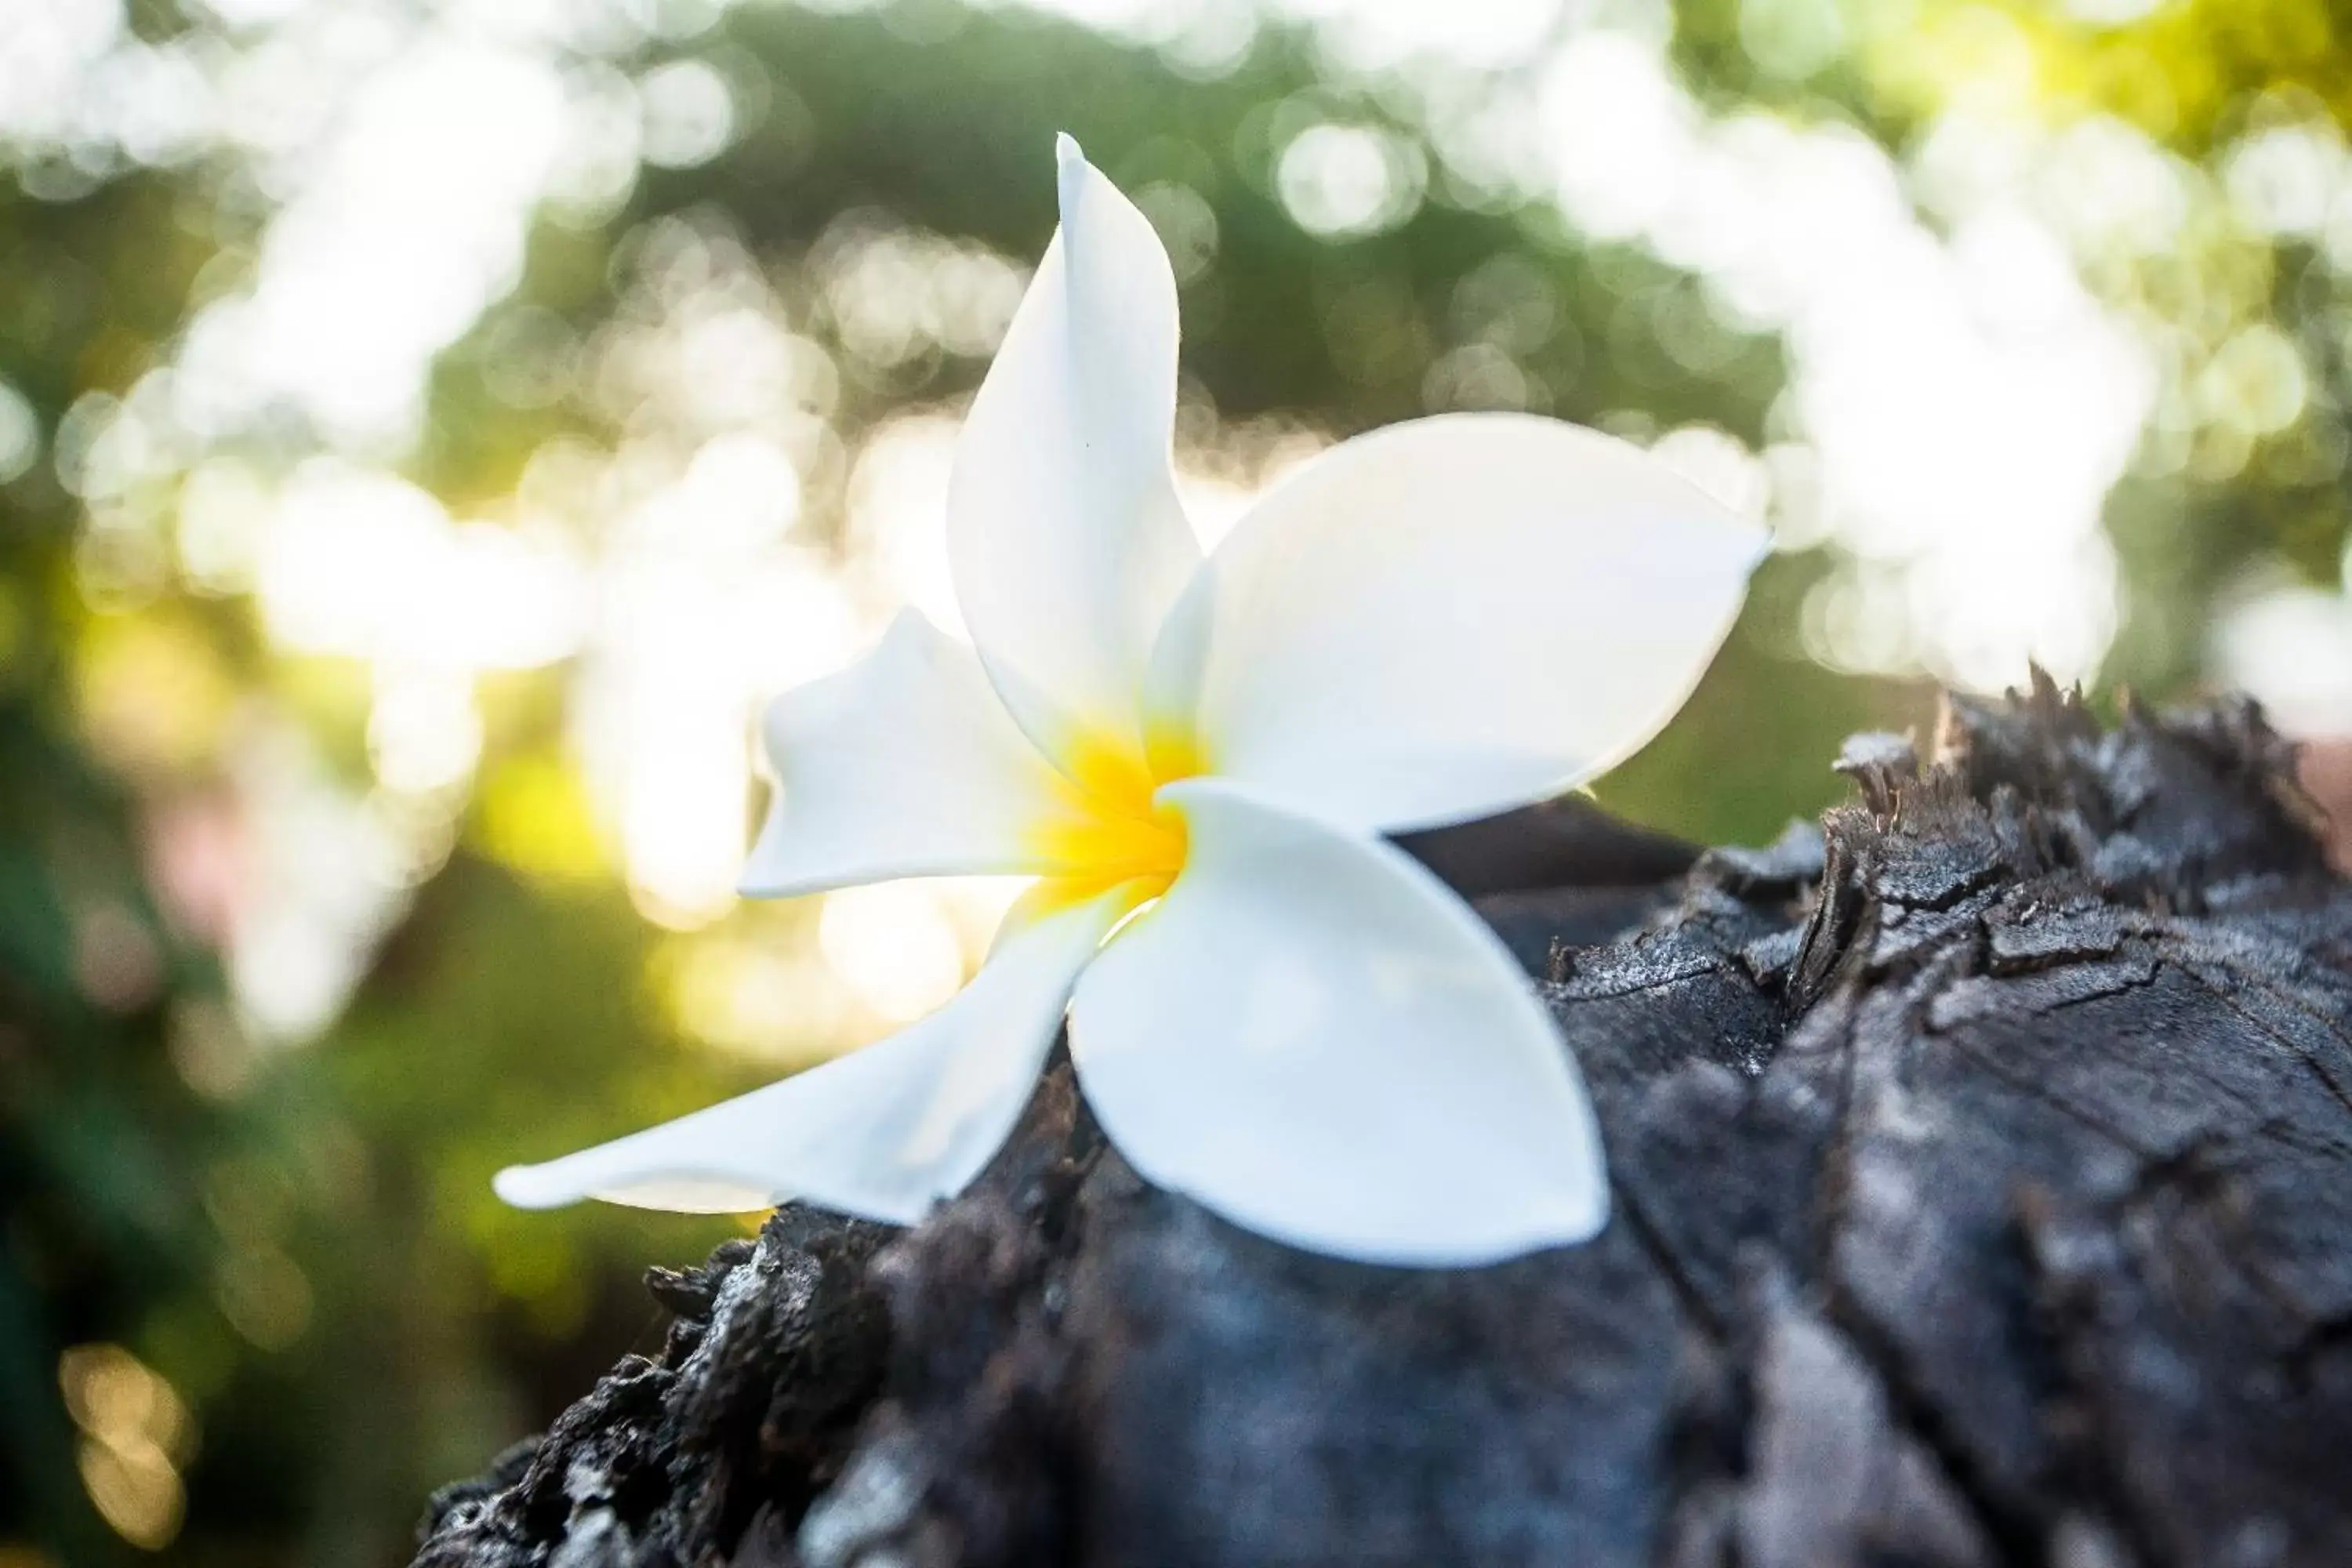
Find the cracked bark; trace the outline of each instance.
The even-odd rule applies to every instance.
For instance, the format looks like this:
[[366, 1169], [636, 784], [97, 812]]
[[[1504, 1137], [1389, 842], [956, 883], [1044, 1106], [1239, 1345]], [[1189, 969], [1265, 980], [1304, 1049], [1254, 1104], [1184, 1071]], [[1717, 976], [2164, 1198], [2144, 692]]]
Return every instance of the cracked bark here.
[[2126, 720], [2108, 732], [2046, 684], [2009, 704], [1957, 706], [1927, 765], [1887, 736], [1859, 737], [1840, 760], [1860, 798], [1766, 849], [1691, 852], [1567, 804], [1410, 846], [1467, 892], [1543, 981], [1605, 1125], [1618, 1217], [1594, 1244], [1476, 1271], [1413, 1274], [1290, 1253], [1141, 1184], [1096, 1132], [1064, 1067], [1052, 1070], [1007, 1151], [975, 1190], [906, 1234], [788, 1207], [750, 1242], [648, 1282], [677, 1320], [661, 1356], [625, 1362], [547, 1434], [432, 1500], [419, 1568], [1569, 1563], [1686, 1567], [2239, 1568], [2352, 1563], [2352, 896], [2325, 868], [2284, 749], [2242, 704]]

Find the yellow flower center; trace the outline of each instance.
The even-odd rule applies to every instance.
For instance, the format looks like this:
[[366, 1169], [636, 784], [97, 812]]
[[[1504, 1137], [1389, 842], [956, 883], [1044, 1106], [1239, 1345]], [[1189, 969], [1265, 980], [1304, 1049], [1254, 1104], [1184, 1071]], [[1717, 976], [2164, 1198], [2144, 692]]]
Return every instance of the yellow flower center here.
[[1190, 734], [1154, 734], [1139, 756], [1130, 742], [1097, 731], [1079, 735], [1064, 759], [1066, 777], [1064, 808], [1035, 829], [1035, 847], [1050, 868], [1045, 873], [1056, 903], [1076, 902], [1123, 884], [1134, 883], [1137, 904], [1161, 895], [1183, 868], [1189, 841], [1183, 820], [1175, 811], [1154, 802], [1160, 786], [1206, 771], [1198, 743]]

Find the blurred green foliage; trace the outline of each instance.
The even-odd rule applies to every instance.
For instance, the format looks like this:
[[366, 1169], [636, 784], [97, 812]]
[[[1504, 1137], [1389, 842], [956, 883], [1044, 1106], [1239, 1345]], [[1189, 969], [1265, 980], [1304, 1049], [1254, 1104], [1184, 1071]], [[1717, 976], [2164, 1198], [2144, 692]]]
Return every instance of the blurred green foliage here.
[[[479, 751], [454, 788], [388, 790], [365, 663], [278, 637], [247, 583], [206, 581], [194, 543], [197, 476], [276, 487], [337, 440], [286, 410], [194, 435], [110, 491], [89, 480], [91, 433], [188, 348], [202, 312], [262, 275], [283, 194], [267, 161], [209, 143], [158, 158], [78, 153], [19, 130], [0, 204], [0, 375], [31, 414], [37, 454], [0, 485], [0, 1564], [99, 1563], [155, 1551], [194, 1564], [398, 1563], [423, 1494], [547, 1419], [619, 1351], [659, 1332], [634, 1277], [648, 1261], [691, 1258], [733, 1226], [611, 1210], [522, 1216], [490, 1198], [491, 1171], [686, 1110], [883, 1026], [805, 977], [819, 917], [796, 907], [678, 919], [632, 884], [571, 709], [575, 658], [478, 676]], [[691, 154], [626, 156], [618, 198], [541, 214], [519, 270], [433, 359], [422, 424], [404, 439], [341, 441], [469, 518], [567, 510], [564, 460], [610, 478], [651, 450], [688, 451], [694, 381], [614, 393], [680, 294], [727, 297], [783, 323], [828, 390], [794, 454], [804, 487], [791, 543], [840, 563], [857, 555], [853, 465], [870, 435], [976, 386], [987, 345], [919, 335], [874, 353], [834, 288], [859, 235], [930, 238], [1028, 264], [1054, 222], [1047, 151], [1061, 129], [1202, 251], [1184, 277], [1186, 409], [1204, 445], [1256, 450], [1483, 401], [1521, 402], [1643, 437], [1700, 425], [1757, 451], [1783, 439], [1790, 353], [1777, 333], [1707, 310], [1702, 280], [1629, 237], [1594, 238], [1548, 202], [1449, 177], [1430, 140], [1434, 107], [1485, 89], [1475, 74], [1349, 69], [1305, 26], [1267, 26], [1222, 59], [947, 0], [709, 12], [685, 3], [615, 8], [631, 24], [544, 50], [552, 68], [642, 82], [697, 60], [733, 96], [733, 135]], [[2177, 0], [2101, 24], [2032, 3], [1690, 0], [1674, 16], [1673, 56], [1702, 105], [1853, 129], [1899, 153], [1970, 93], [2053, 126], [2110, 112], [2208, 174], [2263, 115], [2342, 116], [2352, 43], [2322, 0]], [[2346, 310], [2312, 235], [2212, 237], [2190, 225], [2179, 250], [2088, 272], [2103, 300], [2168, 321], [2205, 312], [2208, 337], [2269, 322], [2307, 355], [2312, 386], [2289, 422], [2211, 460], [2126, 473], [2108, 500], [2123, 616], [2100, 679], [2166, 692], [2198, 676], [2221, 585], [2252, 561], [2332, 584], [2342, 540]], [[1838, 794], [1825, 763], [1848, 731], [1931, 723], [1933, 688], [1917, 675], [1828, 668], [1802, 635], [1810, 597], [1840, 564], [1826, 544], [1769, 562], [1732, 644], [1675, 728], [1598, 790], [1627, 814], [1707, 840], [1759, 839]], [[367, 804], [395, 830], [386, 930], [350, 921], [363, 974], [315, 1040], [291, 1041], [256, 1022], [229, 973], [241, 857], [308, 806], [252, 783], [253, 759], [296, 742], [317, 794]], [[1375, 127], [1422, 172], [1407, 208], [1357, 233], [1314, 233], [1285, 200], [1277, 161], [1302, 125]], [[122, 35], [220, 67], [269, 47], [269, 24], [153, 0]], [[610, 520], [586, 505], [558, 521], [588, 537]]]

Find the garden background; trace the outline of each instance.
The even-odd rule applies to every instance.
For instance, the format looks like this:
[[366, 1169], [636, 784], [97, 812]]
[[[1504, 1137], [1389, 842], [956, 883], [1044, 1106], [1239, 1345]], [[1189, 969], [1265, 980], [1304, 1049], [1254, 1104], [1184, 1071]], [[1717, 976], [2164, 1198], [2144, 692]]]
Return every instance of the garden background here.
[[651, 1122], [870, 1039], [941, 1002], [980, 959], [1004, 890], [912, 883], [748, 907], [730, 889], [763, 795], [749, 740], [763, 696], [844, 664], [907, 603], [952, 626], [940, 510], [957, 419], [1053, 226], [1053, 133], [1074, 132], [1169, 242], [1186, 317], [1178, 467], [1205, 533], [1324, 443], [1444, 408], [1534, 408], [1643, 442], [1780, 535], [1728, 650], [1668, 734], [1598, 789], [1624, 814], [1704, 840], [1760, 840], [1842, 793], [1826, 763], [1849, 730], [1931, 725], [1937, 682], [1996, 690], [2038, 663], [2105, 702], [2242, 684], [2295, 734], [2352, 732], [2352, 612], [2342, 594], [2352, 421], [2352, 34], [2321, 0], [1079, 0], [1024, 5], [661, 0], [0, 0], [0, 1564], [397, 1565], [425, 1493], [547, 1420], [621, 1352], [660, 1342], [643, 1267], [693, 1259], [740, 1225], [598, 1208], [526, 1215], [491, 1198], [489, 1173]]

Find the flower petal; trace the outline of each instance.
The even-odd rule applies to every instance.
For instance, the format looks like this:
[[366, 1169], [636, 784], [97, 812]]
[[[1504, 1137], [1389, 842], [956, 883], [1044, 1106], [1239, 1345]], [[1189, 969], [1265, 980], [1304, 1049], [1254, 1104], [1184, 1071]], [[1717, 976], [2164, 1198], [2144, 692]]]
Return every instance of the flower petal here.
[[762, 728], [779, 784], [774, 804], [743, 874], [742, 890], [751, 896], [781, 897], [895, 878], [1042, 871], [1041, 832], [1069, 811], [1067, 784], [1010, 720], [972, 653], [911, 611], [903, 613], [867, 658], [841, 673], [785, 693], [770, 705]]
[[1076, 733], [1094, 731], [1129, 741], [1137, 732], [1136, 698], [1157, 627], [1199, 563], [1200, 552], [1176, 498], [1171, 469], [1178, 330], [1176, 292], [1168, 256], [1148, 220], [1064, 136], [1059, 148], [1061, 223], [970, 411], [958, 447], [949, 501], [949, 544], [960, 605], [991, 675], [1024, 728], [1053, 754], [1066, 757]]
[[1113, 1143], [1147, 1179], [1187, 1194], [1240, 1225], [1297, 1246], [1369, 1261], [1431, 1266], [1475, 1264], [1590, 1237], [1606, 1222], [1607, 1189], [1596, 1128], [1572, 1063], [1547, 1013], [1506, 949], [1441, 883], [1400, 851], [1268, 805], [1220, 781], [1194, 780], [1161, 791], [1190, 829], [1190, 861], [1165, 898], [1117, 936], [1081, 979], [1073, 1000], [1070, 1039], [1083, 1089]]
[[985, 1166], [1021, 1114], [1059, 1026], [1072, 981], [1134, 898], [1119, 889], [1024, 922], [1008, 932], [973, 983], [945, 1007], [883, 1041], [748, 1094], [649, 1130], [551, 1163], [502, 1170], [494, 1183], [500, 1197], [521, 1208], [552, 1207], [586, 1197], [681, 1212], [737, 1212], [798, 1197], [865, 1218], [912, 1224], [936, 1201], [959, 1192]]
[[1150, 706], [1160, 723], [1192, 721], [1213, 771], [1337, 824], [1388, 832], [1468, 819], [1560, 793], [1638, 749], [1683, 703], [1730, 626], [1768, 539], [1635, 447], [1577, 426], [1527, 416], [1461, 415], [1409, 422], [1345, 442], [1276, 489], [1230, 534], [1171, 616], [1154, 658]]

